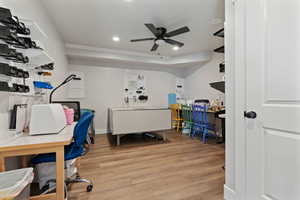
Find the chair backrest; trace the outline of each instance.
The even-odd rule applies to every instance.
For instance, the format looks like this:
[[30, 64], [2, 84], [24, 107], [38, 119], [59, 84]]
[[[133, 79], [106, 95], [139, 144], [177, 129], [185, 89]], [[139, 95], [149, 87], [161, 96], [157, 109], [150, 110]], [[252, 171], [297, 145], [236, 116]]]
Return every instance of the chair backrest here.
[[84, 113], [88, 112], [92, 112], [91, 113], [95, 114], [95, 110], [84, 108], [82, 108], [81, 111], [81, 117]]
[[192, 122], [192, 107], [188, 105], [181, 105], [182, 114], [183, 118], [183, 121], [188, 122]]
[[193, 102], [196, 104], [208, 104], [211, 102], [207, 99], [197, 99]]
[[88, 132], [89, 127], [92, 120], [94, 116], [92, 113], [88, 112], [87, 112], [83, 114], [78, 122], [75, 127], [73, 135], [75, 145], [78, 146], [83, 146], [85, 142]]
[[205, 105], [200, 105], [194, 104], [192, 107], [192, 111], [193, 115], [192, 113], [193, 122], [197, 123], [201, 123], [205, 124], [208, 123], [207, 113], [208, 109], [209, 108]]
[[172, 120], [176, 120], [177, 118], [177, 120], [181, 118], [180, 113], [180, 105], [178, 104], [171, 104], [170, 106], [172, 114]]

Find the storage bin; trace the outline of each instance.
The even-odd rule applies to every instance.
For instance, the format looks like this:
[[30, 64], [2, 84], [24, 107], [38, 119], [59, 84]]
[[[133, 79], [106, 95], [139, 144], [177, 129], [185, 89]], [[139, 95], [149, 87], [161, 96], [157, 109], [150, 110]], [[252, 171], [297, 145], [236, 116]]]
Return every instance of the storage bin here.
[[33, 168], [24, 168], [26, 169], [22, 169], [4, 172], [0, 173], [0, 200], [29, 200], [30, 196], [30, 184], [32, 183], [34, 176], [33, 172]]
[[[49, 180], [56, 180], [56, 163], [54, 162], [48, 162], [46, 163], [42, 163], [38, 164], [35, 166], [37, 173], [37, 180], [39, 184], [39, 188], [42, 190], [44, 186], [46, 186]], [[65, 179], [71, 178], [73, 176], [77, 173], [76, 163], [76, 159], [71, 160], [65, 161]], [[50, 185], [48, 186], [52, 187], [54, 183], [50, 183]]]

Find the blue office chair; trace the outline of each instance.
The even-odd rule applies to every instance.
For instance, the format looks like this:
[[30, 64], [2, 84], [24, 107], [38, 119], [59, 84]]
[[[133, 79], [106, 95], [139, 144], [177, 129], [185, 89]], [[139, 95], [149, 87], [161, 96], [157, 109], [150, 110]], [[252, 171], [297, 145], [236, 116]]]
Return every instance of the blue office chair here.
[[[86, 112], [88, 113], [83, 114], [80, 119], [76, 125], [74, 129], [73, 141], [70, 145], [66, 146], [65, 147], [65, 161], [72, 160], [76, 158], [80, 157], [86, 154], [85, 145], [86, 138], [88, 133], [88, 129], [92, 120], [94, 116], [92, 113]], [[32, 164], [36, 165], [39, 164], [44, 163], [55, 162], [56, 161], [56, 157], [55, 153], [51, 153], [47, 154], [42, 154], [38, 155], [31, 160]], [[91, 181], [84, 179], [81, 178], [77, 172], [75, 178], [68, 178], [65, 182], [65, 186], [70, 185], [68, 184], [82, 182], [88, 183], [87, 190], [87, 192], [91, 192], [93, 188], [93, 185]], [[55, 185], [54, 187], [49, 188], [42, 193], [44, 194], [49, 193], [55, 189]], [[47, 183], [48, 186], [50, 186], [50, 182], [55, 183], [55, 180], [50, 179]]]
[[[87, 137], [87, 141], [88, 145], [96, 143], [95, 142], [95, 138], [96, 134], [95, 131], [94, 120], [92, 120], [90, 125], [89, 130]], [[95, 116], [95, 110], [89, 109], [84, 109], [86, 108], [80, 110], [81, 115], [85, 114], [86, 112], [90, 112], [94, 114]]]

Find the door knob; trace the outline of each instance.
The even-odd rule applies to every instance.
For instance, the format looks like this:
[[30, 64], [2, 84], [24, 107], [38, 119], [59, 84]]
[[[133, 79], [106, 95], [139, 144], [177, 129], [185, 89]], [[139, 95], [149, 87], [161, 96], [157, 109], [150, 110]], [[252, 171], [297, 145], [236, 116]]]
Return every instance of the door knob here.
[[244, 113], [244, 117], [247, 118], [251, 119], [255, 119], [257, 116], [256, 112], [252, 111], [248, 112], [245, 111]]

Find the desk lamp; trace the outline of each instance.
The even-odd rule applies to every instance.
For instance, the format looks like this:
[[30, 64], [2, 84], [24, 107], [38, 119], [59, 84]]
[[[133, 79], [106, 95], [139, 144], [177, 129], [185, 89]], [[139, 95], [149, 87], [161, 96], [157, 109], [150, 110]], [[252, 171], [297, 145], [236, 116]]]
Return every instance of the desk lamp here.
[[81, 80], [81, 78], [76, 76], [77, 75], [72, 74], [71, 75], [67, 77], [64, 81], [51, 91], [49, 99], [49, 103], [52, 103], [52, 97], [55, 91], [64, 85], [68, 83], [73, 80]]

